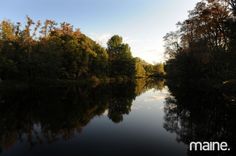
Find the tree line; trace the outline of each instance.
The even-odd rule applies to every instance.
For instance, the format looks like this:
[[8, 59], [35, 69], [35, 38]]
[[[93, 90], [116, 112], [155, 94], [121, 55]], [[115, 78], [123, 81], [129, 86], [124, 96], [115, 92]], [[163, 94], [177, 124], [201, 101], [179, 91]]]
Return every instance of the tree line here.
[[46, 20], [43, 24], [39, 21], [35, 22], [29, 17], [27, 16], [26, 24], [23, 26], [20, 22], [14, 23], [8, 20], [3, 20], [0, 24], [0, 80], [26, 80], [47, 79], [68, 80], [91, 79], [96, 80], [110, 78], [122, 80], [132, 80], [138, 77], [145, 77], [151, 74], [154, 70], [151, 70], [152, 66], [139, 58], [134, 58], [131, 53], [131, 47], [127, 44], [123, 43], [122, 37], [115, 35], [108, 40], [107, 45], [107, 49], [101, 46], [83, 33], [78, 29], [74, 29], [72, 25], [68, 23], [57, 24], [54, 20]]
[[216, 87], [216, 88], [226, 84], [235, 85], [236, 79], [236, 24], [236, 0], [203, 0], [198, 2], [193, 10], [189, 11], [188, 19], [182, 22], [177, 23], [178, 29], [177, 31], [167, 33], [164, 38], [165, 42], [166, 54], [168, 58], [165, 68], [167, 73], [168, 79], [176, 84], [176, 86], [189, 82], [196, 85], [197, 83], [210, 85]]
[[[165, 42], [166, 54], [168, 58], [165, 65], [165, 69], [167, 74], [167, 83], [170, 94], [166, 99], [164, 110], [165, 114], [165, 122], [163, 127], [168, 131], [177, 135], [176, 140], [187, 145], [193, 140], [197, 140], [201, 141], [208, 140], [226, 140], [232, 150], [227, 154], [232, 155], [235, 153], [235, 141], [234, 132], [236, 95], [236, 19], [236, 0], [203, 0], [196, 4], [194, 9], [190, 11], [187, 19], [182, 22], [177, 23], [178, 30], [167, 33], [164, 38]], [[188, 151], [187, 155], [193, 155], [197, 154]], [[223, 156], [226, 153], [216, 153]]]

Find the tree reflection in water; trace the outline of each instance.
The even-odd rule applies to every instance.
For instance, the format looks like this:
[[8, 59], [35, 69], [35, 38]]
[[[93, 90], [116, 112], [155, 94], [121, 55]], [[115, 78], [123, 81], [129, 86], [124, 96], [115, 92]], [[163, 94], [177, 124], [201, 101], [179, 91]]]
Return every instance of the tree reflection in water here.
[[[166, 102], [164, 110], [165, 114], [164, 121], [165, 119], [164, 127], [166, 130], [177, 135], [176, 141], [182, 142], [188, 145], [192, 141], [226, 141], [230, 146], [232, 152], [223, 152], [213, 153], [216, 155], [235, 155], [235, 144], [236, 138], [234, 132], [236, 132], [235, 124], [236, 118], [235, 112], [236, 114], [235, 108], [230, 107], [230, 102], [225, 99], [224, 93], [220, 90], [211, 88], [208, 86], [193, 84], [189, 84], [186, 82], [185, 84], [177, 85], [173, 83], [168, 82], [168, 86], [171, 94], [166, 98]], [[199, 154], [201, 155], [204, 153], [199, 153], [187, 151], [189, 155]]]
[[[122, 121], [125, 114], [130, 114], [132, 103], [136, 96], [148, 90], [154, 83], [152, 84], [146, 80], [139, 79], [136, 83], [128, 83], [101, 85], [94, 87], [90, 85], [77, 85], [73, 84], [69, 85], [68, 84], [58, 85], [44, 85], [40, 84], [28, 85], [9, 85], [9, 84], [0, 86], [0, 146], [2, 149], [6, 149], [12, 146], [18, 141], [28, 140], [30, 147], [32, 147], [37, 144], [52, 143], [61, 138], [67, 140], [73, 137], [76, 133], [80, 133], [85, 126], [96, 116], [104, 115], [104, 112], [108, 112], [107, 116], [115, 123], [118, 123]], [[160, 84], [156, 83], [154, 84], [159, 87], [164, 87], [164, 82], [160, 80]]]

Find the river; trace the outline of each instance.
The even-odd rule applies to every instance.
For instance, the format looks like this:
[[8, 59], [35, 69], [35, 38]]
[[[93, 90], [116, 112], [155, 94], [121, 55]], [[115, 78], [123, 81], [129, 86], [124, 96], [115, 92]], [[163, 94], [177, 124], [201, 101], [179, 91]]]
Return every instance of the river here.
[[[159, 155], [168, 156], [187, 155], [191, 154], [188, 150], [188, 142], [202, 137], [204, 139], [215, 134], [215, 132], [211, 132], [212, 125], [205, 125], [204, 123], [209, 124], [206, 116], [202, 122], [194, 118], [195, 113], [183, 106], [178, 104], [175, 98], [163, 81], [148, 84], [144, 81], [137, 84], [117, 84], [93, 87], [87, 86], [59, 86], [54, 87], [31, 86], [24, 87], [16, 85], [14, 89], [5, 89], [0, 91], [0, 106], [1, 110], [0, 117], [0, 156], [16, 156], [20, 155], [25, 156], [62, 156], [66, 155], [71, 156], [83, 155], [87, 156], [96, 155], [108, 156], [129, 155], [143, 155], [154, 156]], [[221, 125], [220, 121], [218, 125], [230, 136], [233, 126]], [[209, 118], [214, 126], [214, 115]], [[201, 128], [209, 128], [206, 133]], [[224, 110], [223, 114], [230, 114], [228, 111]], [[215, 137], [221, 139], [224, 134]], [[201, 130], [199, 133], [194, 131], [199, 129]], [[235, 141], [231, 137], [230, 141]], [[216, 126], [215, 131], [218, 132]]]

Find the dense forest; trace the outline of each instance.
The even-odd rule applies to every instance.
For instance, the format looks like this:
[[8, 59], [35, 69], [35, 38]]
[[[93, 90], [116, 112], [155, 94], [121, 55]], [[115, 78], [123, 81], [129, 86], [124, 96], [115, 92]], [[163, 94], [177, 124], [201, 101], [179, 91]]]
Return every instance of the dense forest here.
[[189, 12], [188, 19], [182, 22], [177, 23], [178, 30], [167, 33], [164, 38], [166, 51], [167, 61], [163, 64], [152, 65], [139, 58], [132, 57], [130, 46], [122, 41], [122, 37], [115, 35], [108, 40], [107, 47], [103, 47], [74, 27], [68, 23], [57, 24], [54, 20], [46, 20], [43, 24], [39, 21], [35, 22], [28, 16], [24, 26], [21, 22], [14, 23], [9, 20], [4, 20], [0, 22], [0, 81], [7, 80], [16, 80], [31, 81], [44, 79], [49, 80], [87, 80], [98, 81], [102, 80], [107, 81], [120, 81], [135, 80], [136, 78], [151, 77], [168, 77], [168, 82], [177, 86], [184, 84], [208, 85], [217, 88], [226, 88], [226, 90], [235, 92], [232, 87], [227, 86], [235, 86], [236, 80], [236, 45], [236, 4], [235, 0], [203, 0], [196, 4], [194, 9]]
[[84, 34], [78, 29], [74, 29], [73, 26], [68, 23], [57, 24], [54, 20], [46, 20], [42, 25], [40, 21], [35, 22], [28, 16], [24, 27], [19, 21], [15, 24], [8, 20], [3, 20], [0, 24], [0, 80], [23, 80], [30, 81], [46, 79], [49, 80], [76, 80], [89, 79], [94, 81], [105, 80], [117, 80], [122, 81], [133, 80], [136, 78], [152, 76], [159, 76], [165, 74], [163, 64], [152, 65], [138, 58], [134, 58], [131, 53], [131, 49], [128, 44], [123, 43], [122, 37], [115, 35], [108, 40], [106, 49]]
[[167, 33], [165, 37], [164, 36], [166, 50], [166, 54], [168, 58], [165, 68], [170, 86], [178, 87], [191, 85], [194, 88], [206, 85], [218, 89], [224, 89], [228, 92], [235, 93], [236, 75], [236, 4], [236, 0], [204, 0], [196, 4], [195, 8], [189, 12], [188, 19], [182, 22], [177, 23], [178, 31]]
[[[176, 140], [189, 145], [192, 140], [196, 140], [201, 141], [210, 140], [227, 141], [232, 149], [231, 153], [215, 152], [214, 155], [235, 155], [235, 133], [236, 79], [236, 0], [204, 0], [196, 4], [195, 8], [189, 12], [188, 19], [177, 24], [179, 29], [174, 32], [167, 33], [164, 39], [166, 42], [166, 54], [168, 57], [165, 67], [167, 75], [167, 84], [171, 94], [166, 99], [164, 128], [168, 131], [176, 134]], [[188, 150], [188, 155], [201, 155], [204, 153], [195, 153]]]
[[[57, 24], [54, 20], [36, 21], [27, 16], [25, 24], [19, 22], [15, 23], [9, 20], [0, 20], [0, 154], [4, 153], [10, 147], [17, 144], [26, 138], [30, 148], [46, 143], [56, 143], [61, 138], [65, 140], [74, 139], [85, 130], [86, 143], [78, 142], [90, 149], [108, 149], [114, 154], [112, 146], [123, 153], [121, 144], [126, 145], [125, 150], [140, 151], [136, 149], [143, 149], [146, 155], [150, 149], [160, 147], [169, 150], [169, 148], [182, 150], [180, 147], [168, 142], [168, 138], [175, 136], [178, 143], [182, 142], [188, 155], [203, 154], [190, 151], [186, 148], [192, 141], [227, 141], [230, 151], [221, 153], [217, 151], [212, 153], [218, 155], [235, 155], [236, 139], [235, 133], [236, 111], [236, 0], [199, 0], [194, 9], [189, 11], [187, 20], [177, 23], [177, 30], [167, 33], [164, 37], [166, 62], [162, 63], [152, 64], [132, 55], [131, 47], [118, 35], [111, 36], [105, 48], [67, 22]], [[90, 132], [85, 128], [90, 125], [95, 132], [108, 130], [111, 134], [97, 135], [101, 133]], [[97, 141], [101, 137], [104, 142], [94, 142], [96, 148], [92, 148], [95, 134]], [[131, 138], [126, 138], [126, 132], [128, 135], [140, 129], [140, 133], [134, 134]], [[110, 128], [106, 118], [117, 124]], [[162, 132], [162, 128], [171, 133], [177, 134], [171, 136]], [[76, 142], [75, 148], [81, 149], [85, 148]], [[136, 146], [131, 146], [128, 140], [133, 140]], [[158, 142], [161, 146], [152, 141], [157, 137]], [[119, 142], [120, 137], [126, 139]], [[108, 143], [111, 147], [104, 148]], [[153, 104], [159, 107], [149, 107]], [[108, 138], [112, 135], [118, 138]], [[66, 142], [72, 147], [71, 142]], [[139, 139], [143, 144], [139, 145]]]

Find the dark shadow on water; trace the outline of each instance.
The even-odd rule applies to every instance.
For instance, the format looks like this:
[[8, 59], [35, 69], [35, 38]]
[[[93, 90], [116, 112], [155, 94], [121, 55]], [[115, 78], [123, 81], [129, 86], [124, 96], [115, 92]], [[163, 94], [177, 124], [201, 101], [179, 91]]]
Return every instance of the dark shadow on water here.
[[135, 98], [134, 89], [134, 85], [121, 84], [123, 85], [118, 85], [93, 87], [85, 85], [83, 86], [60, 86], [62, 87], [31, 86], [23, 89], [21, 88], [14, 90], [5, 90], [1, 92], [0, 101], [1, 118], [0, 125], [0, 137], [1, 143], [5, 146], [9, 146], [15, 143], [17, 139], [21, 139], [23, 133], [25, 132], [31, 145], [41, 141], [41, 138], [37, 138], [37, 133], [33, 127], [40, 124], [41, 132], [46, 139], [51, 142], [61, 135], [65, 139], [71, 138], [75, 131], [78, 132], [82, 131], [83, 127], [89, 123], [89, 122], [94, 116], [101, 115], [108, 109], [108, 117], [115, 122], [121, 122], [124, 114], [129, 114], [133, 98]]
[[156, 83], [147, 82], [147, 80], [140, 79], [135, 83], [104, 84], [104, 85], [93, 86], [86, 84], [81, 85], [71, 84], [67, 85], [63, 84], [51, 85], [43, 85], [39, 83], [35, 84], [6, 84], [8, 85], [1, 84], [0, 89], [0, 153], [6, 149], [10, 149], [14, 144], [24, 142], [26, 139], [30, 149], [39, 144], [52, 143], [60, 139], [67, 140], [71, 139], [75, 135], [81, 133], [88, 123], [96, 116], [102, 116], [106, 112], [107, 117], [115, 123], [119, 123], [123, 121], [123, 116], [130, 113], [133, 100], [139, 95], [155, 86], [160, 89], [164, 86], [164, 82]]
[[223, 89], [213, 88], [205, 84], [197, 83], [198, 82], [192, 83], [185, 82], [177, 85], [173, 81], [169, 81], [168, 85], [170, 92], [170, 96], [166, 98], [166, 102], [164, 110], [165, 114], [164, 121], [164, 128], [171, 133], [177, 134], [176, 141], [185, 143], [188, 147], [191, 141], [217, 141], [221, 142], [224, 141], [228, 143], [230, 147], [230, 152], [192, 152], [188, 151], [188, 155], [235, 155], [235, 151], [236, 137], [235, 133], [236, 131], [235, 125], [236, 121], [236, 110], [233, 106], [231, 102], [226, 97]]

